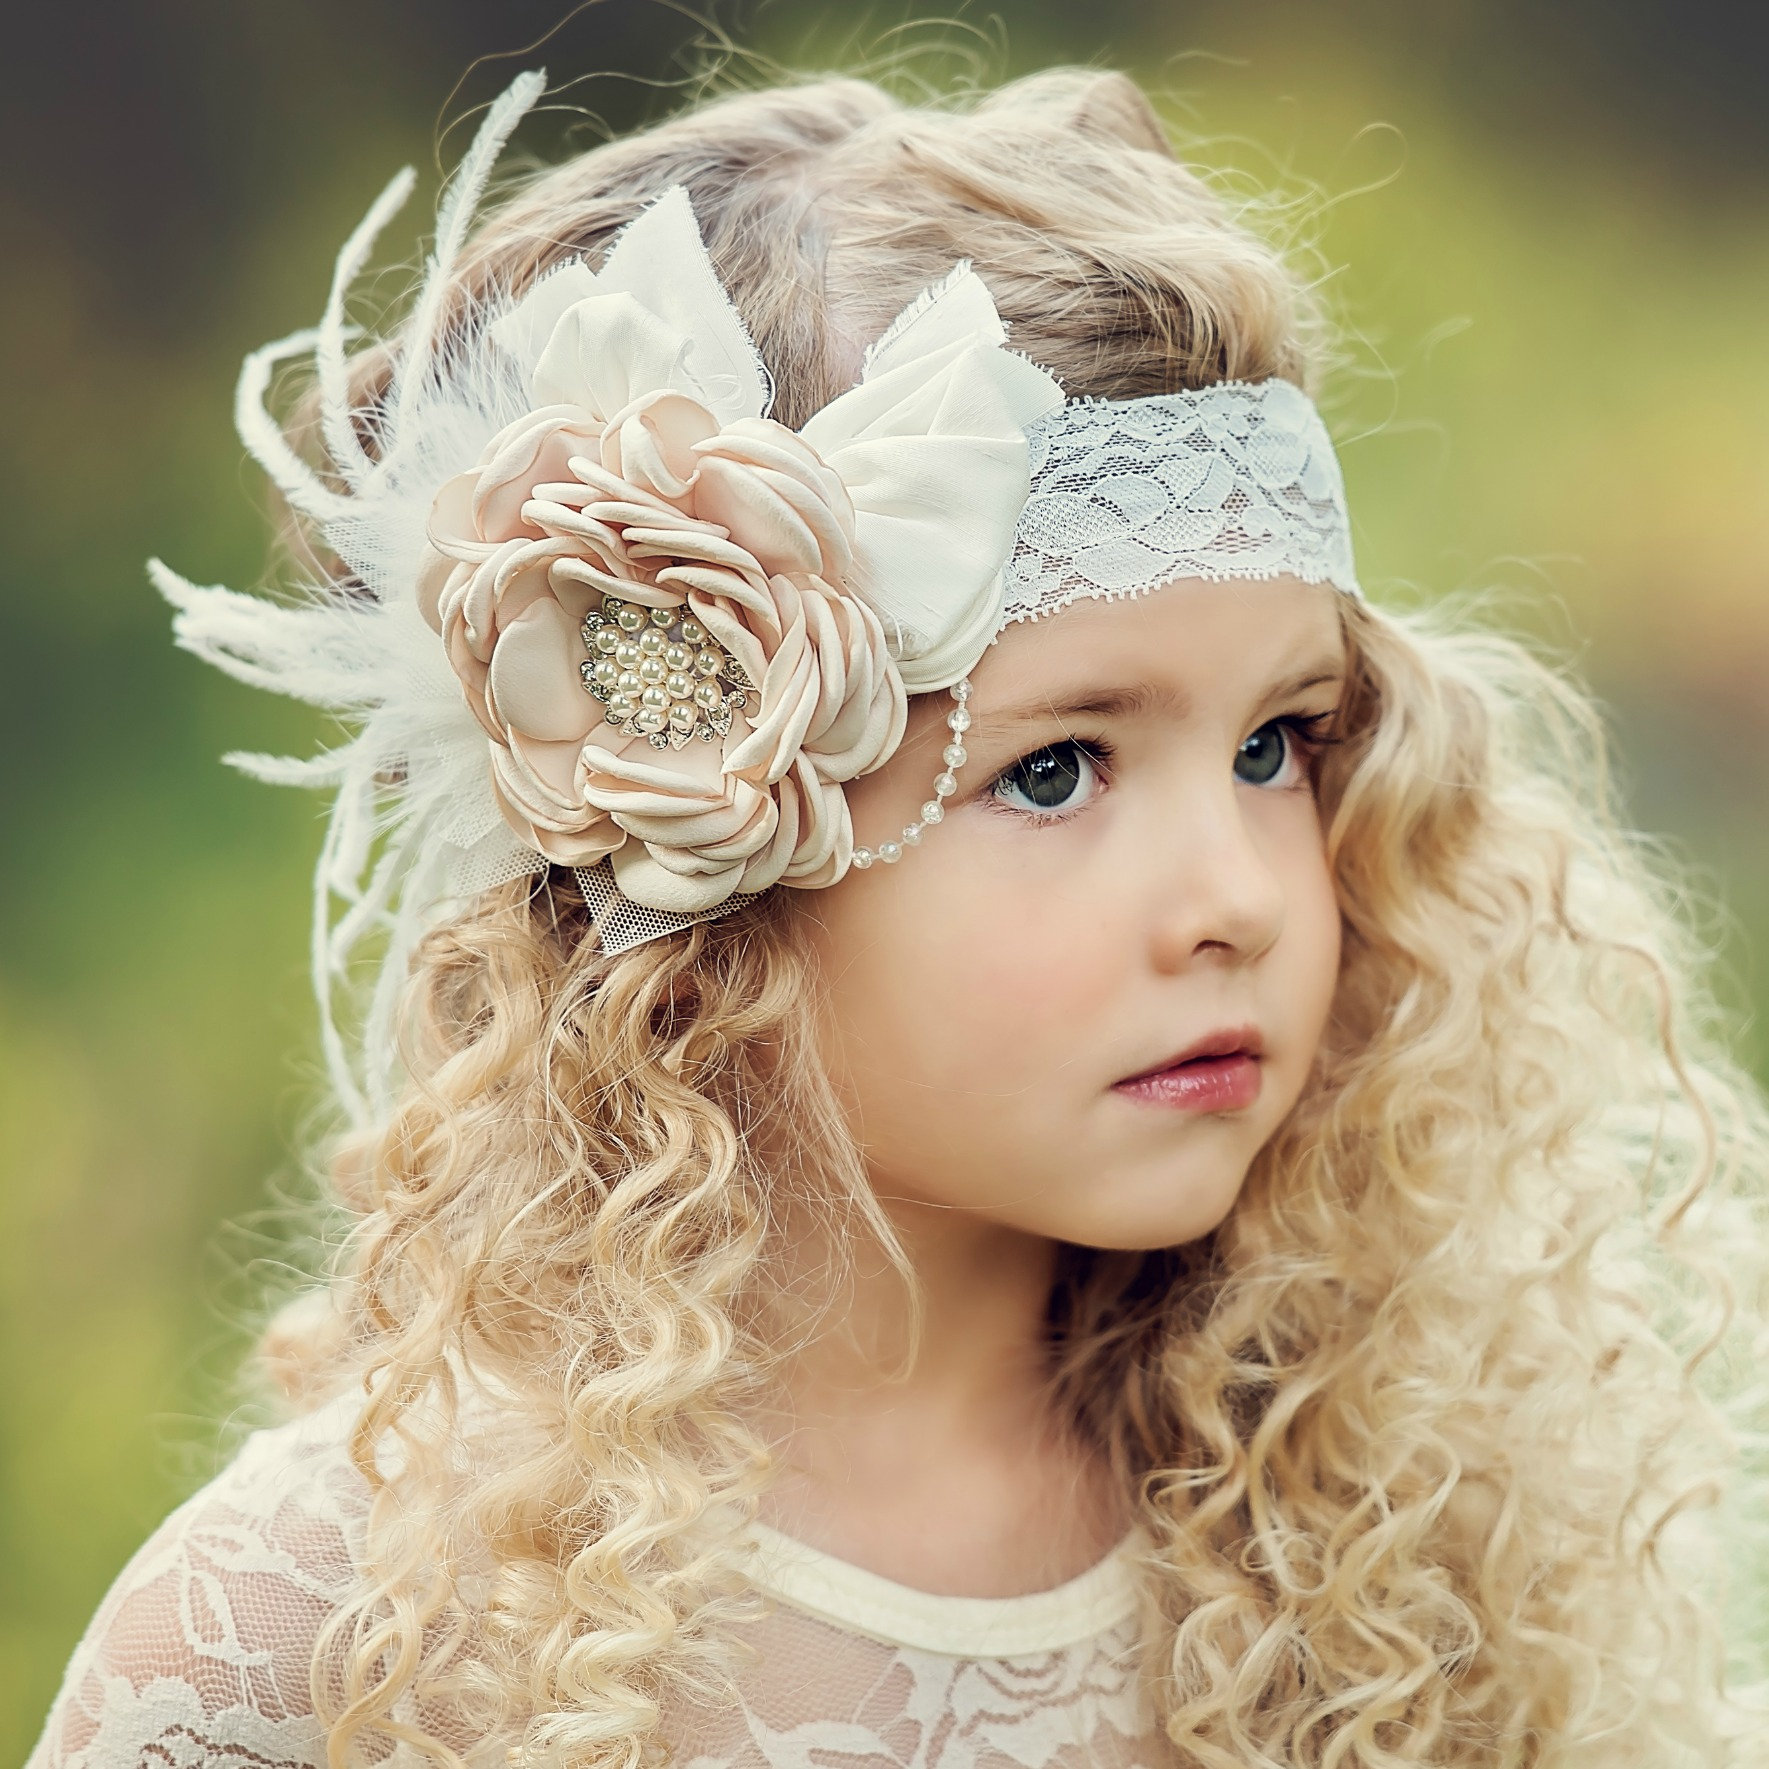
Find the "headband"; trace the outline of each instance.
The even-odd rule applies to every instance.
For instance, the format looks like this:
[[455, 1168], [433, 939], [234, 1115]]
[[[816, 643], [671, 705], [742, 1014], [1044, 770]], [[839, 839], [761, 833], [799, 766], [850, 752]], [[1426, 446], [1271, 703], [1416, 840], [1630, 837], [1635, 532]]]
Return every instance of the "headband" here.
[[[332, 787], [336, 795], [316, 873], [312, 961], [328, 1067], [346, 1109], [365, 1122], [389, 1103], [392, 1011], [416, 941], [435, 907], [555, 865], [573, 867], [609, 954], [722, 913], [777, 884], [817, 889], [916, 844], [955, 788], [970, 719], [968, 672], [1004, 627], [1090, 597], [1139, 595], [1177, 577], [1298, 577], [1356, 593], [1339, 468], [1320, 416], [1301, 390], [1277, 380], [1118, 402], [1070, 401], [1044, 370], [1011, 350], [987, 287], [963, 261], [909, 305], [865, 353], [859, 381], [793, 430], [771, 418], [772, 382], [704, 248], [686, 190], [668, 189], [622, 230], [596, 269], [572, 260], [515, 297], [493, 296], [462, 313], [450, 280], [487, 177], [510, 132], [545, 87], [539, 72], [521, 75], [489, 112], [439, 208], [435, 247], [379, 404], [357, 410], [350, 396], [343, 303], [381, 229], [411, 191], [409, 168], [388, 186], [341, 252], [322, 322], [247, 357], [235, 409], [245, 445], [351, 574], [286, 604], [187, 582], [156, 560], [148, 569], [174, 609], [177, 642], [240, 679], [329, 708], [353, 728], [347, 742], [309, 759], [230, 753], [231, 764], [270, 782]], [[887, 761], [902, 740], [908, 695], [949, 691], [947, 762], [918, 821], [875, 851], [855, 847], [843, 785]], [[331, 478], [321, 479], [293, 450], [263, 403], [277, 364], [311, 352]], [[357, 1073], [332, 1007], [354, 954], [368, 936], [385, 940]]]

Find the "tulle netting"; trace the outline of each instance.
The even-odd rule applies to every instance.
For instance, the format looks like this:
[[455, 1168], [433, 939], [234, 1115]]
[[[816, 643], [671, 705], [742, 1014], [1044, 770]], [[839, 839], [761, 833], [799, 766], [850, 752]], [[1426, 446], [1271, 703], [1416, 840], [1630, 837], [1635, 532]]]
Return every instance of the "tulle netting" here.
[[620, 892], [610, 864], [606, 860], [594, 866], [572, 869], [595, 924], [599, 949], [610, 956], [700, 922], [721, 917], [754, 900], [755, 893], [736, 894], [710, 909], [691, 913], [660, 910], [633, 902]]

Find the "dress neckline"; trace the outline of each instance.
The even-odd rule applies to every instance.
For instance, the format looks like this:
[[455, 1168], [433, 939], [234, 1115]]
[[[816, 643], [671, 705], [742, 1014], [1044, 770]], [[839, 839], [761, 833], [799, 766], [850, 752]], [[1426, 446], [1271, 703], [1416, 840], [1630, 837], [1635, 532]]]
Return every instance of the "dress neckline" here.
[[1057, 1587], [1006, 1598], [976, 1598], [928, 1593], [880, 1576], [759, 1523], [751, 1525], [743, 1551], [745, 1576], [762, 1593], [848, 1631], [895, 1646], [966, 1658], [1009, 1657], [1056, 1650], [1082, 1643], [1131, 1618], [1140, 1606], [1138, 1563], [1149, 1547], [1148, 1536], [1137, 1527], [1092, 1567]]

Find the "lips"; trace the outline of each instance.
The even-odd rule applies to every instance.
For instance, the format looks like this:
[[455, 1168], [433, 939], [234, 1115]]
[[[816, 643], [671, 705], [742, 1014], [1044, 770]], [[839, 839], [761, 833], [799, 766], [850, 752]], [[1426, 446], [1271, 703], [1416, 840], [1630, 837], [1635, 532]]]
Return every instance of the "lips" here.
[[1205, 1035], [1181, 1051], [1121, 1081], [1117, 1085], [1126, 1086], [1182, 1067], [1187, 1064], [1240, 1055], [1256, 1060], [1263, 1055], [1263, 1038], [1257, 1026], [1245, 1024], [1216, 1030]]
[[1261, 1092], [1263, 1040], [1256, 1026], [1244, 1025], [1211, 1032], [1157, 1066], [1116, 1083], [1112, 1091], [1142, 1105], [1200, 1113], [1232, 1112], [1252, 1105]]

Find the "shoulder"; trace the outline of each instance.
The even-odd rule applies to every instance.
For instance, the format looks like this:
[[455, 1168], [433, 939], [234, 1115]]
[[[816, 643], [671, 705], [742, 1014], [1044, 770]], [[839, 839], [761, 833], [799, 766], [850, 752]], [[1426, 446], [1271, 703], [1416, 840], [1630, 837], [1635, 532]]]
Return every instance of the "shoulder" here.
[[352, 1590], [367, 1489], [345, 1453], [354, 1407], [348, 1397], [293, 1423], [253, 1435], [227, 1469], [169, 1517], [119, 1575], [75, 1654], [29, 1769], [134, 1769], [142, 1762], [182, 1769], [253, 1765], [253, 1769], [303, 1769], [325, 1762], [324, 1742], [311, 1700], [311, 1665], [320, 1630]]

